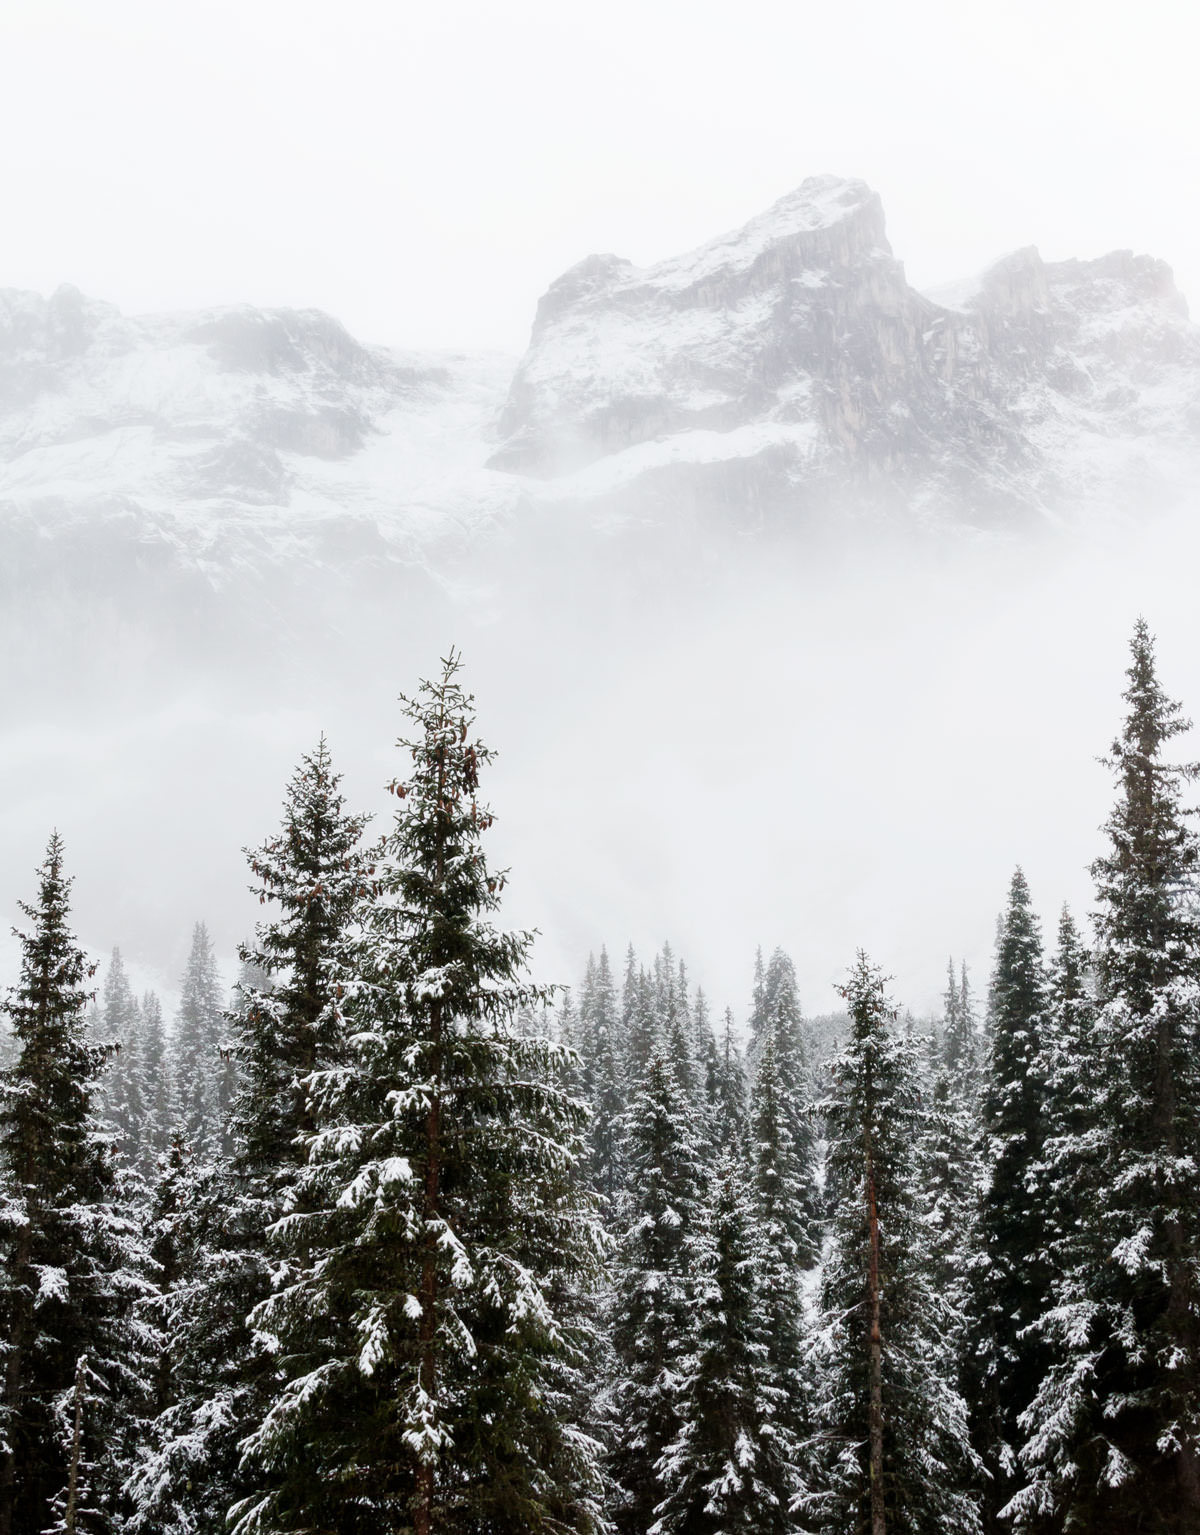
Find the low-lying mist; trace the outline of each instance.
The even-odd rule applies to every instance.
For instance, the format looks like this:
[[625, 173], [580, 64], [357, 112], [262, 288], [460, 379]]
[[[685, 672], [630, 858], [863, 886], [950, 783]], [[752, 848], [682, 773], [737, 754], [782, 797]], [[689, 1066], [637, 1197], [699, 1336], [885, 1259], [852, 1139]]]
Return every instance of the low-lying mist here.
[[[229, 591], [203, 612], [137, 626], [138, 585], [109, 594], [120, 628], [81, 616], [67, 595], [41, 604], [37, 621], [10, 639], [22, 652], [10, 671], [0, 749], [0, 902], [15, 922], [52, 826], [65, 837], [79, 934], [98, 960], [119, 944], [136, 981], [171, 992], [184, 965], [193, 921], [205, 919], [227, 961], [256, 918], [241, 851], [274, 831], [289, 772], [324, 730], [353, 805], [389, 815], [383, 783], [407, 770], [395, 697], [431, 673], [451, 644], [462, 650], [482, 738], [500, 754], [483, 787], [497, 815], [492, 856], [512, 869], [506, 911], [511, 926], [537, 926], [540, 978], [574, 982], [589, 951], [607, 943], [616, 963], [629, 942], [645, 957], [668, 939], [717, 1006], [746, 1004], [755, 947], [783, 946], [795, 959], [807, 1010], [822, 1013], [859, 946], [895, 976], [895, 993], [917, 1012], [937, 1010], [948, 955], [966, 959], [978, 989], [986, 985], [995, 922], [1014, 864], [1023, 865], [1047, 927], [1065, 899], [1084, 918], [1090, 907], [1089, 866], [1113, 792], [1099, 761], [1119, 726], [1128, 636], [1140, 612], [1157, 635], [1164, 686], [1200, 711], [1200, 614], [1192, 592], [1198, 540], [1188, 510], [1118, 528], [911, 540], [865, 534], [807, 555], [795, 545], [723, 539], [673, 561], [668, 547], [640, 566], [619, 537], [537, 559], [497, 540], [439, 596], [427, 573], [397, 569], [367, 594], [351, 583], [324, 592], [308, 623], [299, 597], [284, 621], [245, 622], [245, 596]], [[57, 645], [56, 626], [72, 628], [74, 652]], [[0, 950], [0, 972], [12, 979], [12, 947]]]

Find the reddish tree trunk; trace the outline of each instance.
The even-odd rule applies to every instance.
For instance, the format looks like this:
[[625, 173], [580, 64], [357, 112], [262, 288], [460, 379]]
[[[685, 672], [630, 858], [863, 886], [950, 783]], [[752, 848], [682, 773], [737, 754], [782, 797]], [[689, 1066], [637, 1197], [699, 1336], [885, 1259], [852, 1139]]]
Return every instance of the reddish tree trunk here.
[[867, 1207], [869, 1243], [868, 1305], [869, 1433], [869, 1476], [871, 1535], [886, 1535], [883, 1475], [884, 1466], [883, 1443], [882, 1358], [880, 1274], [880, 1246], [874, 1169], [868, 1152], [867, 1187]]

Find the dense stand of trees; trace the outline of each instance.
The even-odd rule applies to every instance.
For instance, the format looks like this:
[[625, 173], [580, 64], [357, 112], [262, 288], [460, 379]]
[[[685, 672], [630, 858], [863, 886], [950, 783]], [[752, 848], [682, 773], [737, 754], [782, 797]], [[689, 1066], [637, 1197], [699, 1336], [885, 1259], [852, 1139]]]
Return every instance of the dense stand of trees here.
[[453, 655], [406, 706], [408, 766], [381, 831], [347, 808], [324, 740], [289, 781], [280, 829], [247, 857], [264, 913], [226, 996], [206, 928], [197, 926], [171, 1027], [153, 994], [137, 998], [118, 952], [99, 981], [71, 931], [63, 843], [53, 836], [19, 932], [21, 972], [5, 1003], [9, 1039], [0, 1081], [0, 1535], [446, 1534], [736, 1535], [1200, 1534], [1200, 850], [1183, 794], [1195, 770], [1164, 755], [1186, 724], [1157, 681], [1151, 637], [1140, 624], [1133, 639], [1125, 724], [1110, 756], [1118, 791], [1096, 877], [1092, 941], [1065, 910], [1048, 950], [1024, 873], [1012, 875], [984, 1009], [962, 964], [950, 964], [941, 1018], [901, 1018], [877, 966], [858, 954], [837, 1017], [805, 1018], [788, 955], [757, 956], [745, 1018], [714, 1014], [675, 953], [592, 957], [578, 987], [556, 996], [527, 977], [530, 936], [497, 925], [505, 875], [488, 865], [480, 779], [488, 764]]

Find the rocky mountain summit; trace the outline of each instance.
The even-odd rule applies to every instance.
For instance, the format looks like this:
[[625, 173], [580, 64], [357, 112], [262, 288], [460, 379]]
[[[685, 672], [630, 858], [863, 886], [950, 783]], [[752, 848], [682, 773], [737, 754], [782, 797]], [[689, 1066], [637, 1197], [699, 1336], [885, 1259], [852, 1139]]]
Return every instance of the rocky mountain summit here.
[[1200, 444], [1200, 337], [1164, 263], [1122, 251], [1091, 261], [1045, 263], [1032, 247], [1009, 255], [974, 282], [928, 296], [912, 289], [887, 241], [880, 198], [861, 182], [818, 176], [738, 231], [684, 256], [642, 270], [613, 256], [590, 257], [554, 283], [539, 305], [529, 350], [518, 368], [499, 424], [504, 441], [491, 463], [557, 483], [560, 494], [704, 499], [703, 478], [719, 483], [722, 502], [785, 523], [820, 503], [850, 511], [867, 504], [970, 523], [1056, 510], [1098, 493], [1107, 504], [1192, 482]]
[[913, 290], [888, 243], [879, 198], [860, 181], [815, 177], [738, 231], [647, 269], [612, 256], [590, 256], [555, 282], [540, 303], [525, 357], [408, 354], [356, 342], [337, 321], [315, 311], [236, 309], [132, 318], [66, 287], [49, 297], [0, 291], [0, 580], [11, 612], [48, 590], [161, 606], [169, 618], [227, 588], [265, 592], [281, 568], [304, 589], [393, 590], [397, 567], [451, 589], [483, 545], [536, 543], [551, 529], [560, 546], [647, 529], [672, 540], [773, 528], [796, 532], [884, 514], [899, 525], [1005, 527], [1033, 518], [1135, 511], [1145, 499], [1178, 496], [1200, 480], [1200, 335], [1162, 262], [1120, 251], [1092, 261], [1044, 262], [1032, 248], [1007, 256], [975, 282], [930, 295]]

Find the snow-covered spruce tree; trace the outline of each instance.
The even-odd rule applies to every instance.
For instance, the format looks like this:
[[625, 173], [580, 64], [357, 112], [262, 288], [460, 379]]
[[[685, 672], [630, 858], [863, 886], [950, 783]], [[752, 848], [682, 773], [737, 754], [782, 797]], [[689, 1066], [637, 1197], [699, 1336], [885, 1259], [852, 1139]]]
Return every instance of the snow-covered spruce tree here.
[[1042, 1166], [1034, 1175], [1046, 1193], [1047, 1247], [1052, 1284], [1075, 1269], [1079, 1236], [1094, 1200], [1101, 1175], [1096, 1142], [1098, 1087], [1104, 1067], [1098, 1059], [1095, 1032], [1096, 1001], [1090, 973], [1091, 959], [1070, 911], [1064, 906], [1059, 921], [1057, 947], [1049, 972], [1049, 1025], [1044, 1035], [1038, 1073], [1046, 1089]]
[[955, 1336], [961, 1320], [933, 1284], [917, 1172], [920, 1123], [915, 1048], [895, 1032], [895, 1007], [886, 999], [882, 974], [861, 953], [843, 993], [850, 1009], [851, 1036], [845, 1051], [831, 1063], [832, 1093], [822, 1106], [828, 1126], [830, 1163], [837, 1191], [821, 1288], [821, 1326], [814, 1343], [818, 1388], [815, 1415], [813, 1486], [796, 1502], [805, 1528], [829, 1535], [968, 1535], [981, 1527], [973, 1487], [978, 1464], [969, 1447], [964, 1403], [954, 1384]]
[[[794, 965], [784, 952], [777, 948], [767, 966], [756, 1013], [752, 1061], [751, 1118], [756, 1139], [756, 1180], [760, 1190], [772, 1185], [781, 1191], [766, 1219], [782, 1223], [800, 1264], [815, 1262], [818, 1248], [816, 1196], [816, 1155], [811, 1086]], [[775, 1126], [766, 1140], [758, 1120], [766, 1112], [765, 1095], [758, 1090], [757, 1077], [762, 1058], [769, 1049], [773, 1059], [771, 1115]]]
[[703, 1117], [706, 1111], [704, 1090], [705, 1068], [704, 1060], [697, 1050], [697, 1032], [689, 1003], [686, 966], [682, 960], [677, 961], [669, 943], [665, 943], [654, 961], [650, 990], [652, 1014], [652, 1037], [655, 1042], [665, 1041], [681, 1088], [687, 1095], [693, 1111]]
[[121, 1507], [120, 1485], [130, 1449], [130, 1419], [144, 1386], [145, 1337], [134, 1316], [135, 1304], [147, 1293], [146, 1260], [136, 1227], [120, 1208], [115, 1148], [94, 1117], [94, 1101], [106, 1051], [86, 1041], [84, 1022], [91, 968], [69, 929], [69, 879], [64, 875], [62, 842], [56, 833], [50, 838], [35, 903], [20, 905], [30, 929], [20, 934], [21, 976], [4, 1003], [20, 1053], [0, 1079], [0, 1532], [4, 1535], [39, 1535], [65, 1506], [75, 1466], [76, 1506], [88, 1513], [92, 1528], [110, 1528]]
[[616, 1373], [608, 1388], [605, 1416], [616, 1426], [610, 1465], [617, 1485], [615, 1512], [618, 1528], [630, 1535], [646, 1535], [666, 1490], [659, 1476], [662, 1459], [681, 1429], [680, 1385], [696, 1344], [694, 1292], [702, 1245], [701, 1217], [705, 1191], [705, 1153], [690, 1100], [681, 1087], [663, 1029], [626, 1117], [624, 1133], [629, 1172], [622, 1204], [610, 1327]]
[[177, 1108], [184, 1137], [200, 1153], [216, 1154], [222, 1147], [227, 1128], [222, 1124], [220, 1096], [227, 1075], [221, 1056], [225, 1029], [220, 984], [211, 938], [204, 923], [197, 923], [193, 929], [192, 946], [181, 983], [181, 999], [175, 1027], [173, 1071]]
[[622, 1074], [629, 1096], [635, 1091], [637, 1084], [644, 1080], [656, 1042], [658, 1026], [653, 982], [630, 947], [627, 952], [621, 1004]]
[[925, 1194], [935, 1284], [952, 1295], [956, 1308], [968, 1314], [972, 1280], [979, 1268], [979, 1204], [986, 1177], [977, 1097], [964, 1084], [961, 1074], [952, 1074], [945, 1064], [944, 1039], [930, 1035], [922, 1048], [921, 1094], [924, 1108], [921, 1154], [921, 1185]]
[[589, 1136], [589, 1170], [593, 1186], [611, 1203], [621, 1185], [623, 1177], [623, 1153], [619, 1132], [619, 1120], [625, 1106], [626, 1091], [622, 1070], [616, 990], [606, 949], [602, 948], [594, 967], [590, 962], [580, 1001], [580, 1016], [587, 1038], [591, 1073], [590, 1094], [592, 1118]]
[[708, 1101], [708, 1118], [713, 1131], [714, 1144], [721, 1150], [738, 1148], [744, 1144], [747, 1131], [747, 1082], [737, 1039], [732, 1009], [725, 1008], [720, 1038], [711, 1040], [706, 1067], [706, 1089]]
[[1200, 1164], [1200, 940], [1194, 892], [1200, 852], [1181, 797], [1197, 768], [1163, 761], [1163, 748], [1189, 726], [1157, 680], [1152, 637], [1141, 620], [1134, 631], [1125, 724], [1109, 759], [1118, 781], [1118, 800], [1106, 826], [1111, 850], [1092, 866], [1097, 888], [1095, 959], [1099, 1002], [1094, 1024], [1094, 1102], [1083, 1110], [1095, 1123], [1081, 1136], [1083, 1156], [1097, 1158], [1096, 1188], [1085, 1189], [1073, 1271], [1059, 1277], [1055, 1306], [1044, 1322], [1053, 1360], [1027, 1419], [1029, 1483], [1013, 1501], [1014, 1524], [1020, 1530], [1128, 1530], [1151, 1535], [1193, 1535], [1200, 1530], [1200, 1220], [1196, 1199], [1196, 1169]]
[[[343, 1053], [330, 971], [363, 883], [357, 850], [364, 819], [347, 813], [323, 738], [289, 780], [281, 830], [247, 857], [253, 877], [252, 891], [271, 912], [244, 950], [235, 1010], [226, 1016], [242, 1084], [230, 1116], [233, 1153], [230, 1163], [204, 1169], [174, 1156], [160, 1200], [159, 1222], [173, 1226], [171, 1275], [160, 1305], [175, 1386], [160, 1407], [137, 1480], [144, 1494], [140, 1528], [183, 1532], [229, 1506], [248, 1490], [239, 1479], [240, 1438], [269, 1407], [278, 1371], [274, 1356], [253, 1335], [246, 1318], [271, 1290], [266, 1230], [293, 1207], [300, 1160], [298, 1137], [312, 1127], [302, 1083], [315, 1070], [338, 1064]], [[185, 1172], [190, 1190], [185, 1209], [174, 1209]]]
[[154, 992], [146, 992], [140, 1002], [140, 1050], [144, 1119], [137, 1168], [145, 1183], [151, 1186], [157, 1177], [158, 1160], [170, 1146], [176, 1121], [173, 1089], [170, 1077], [168, 1050], [160, 1000]]
[[746, 1205], [744, 1167], [731, 1150], [720, 1158], [704, 1218], [703, 1258], [695, 1294], [697, 1344], [678, 1387], [679, 1431], [655, 1468], [664, 1493], [651, 1535], [764, 1535], [793, 1529], [789, 1505], [797, 1490], [796, 1445], [779, 1428], [782, 1405], [768, 1366], [768, 1320], [759, 1302], [758, 1283], [762, 1262], [755, 1220]]
[[562, 1065], [557, 1045], [517, 1035], [511, 1023], [520, 1006], [544, 1004], [549, 993], [524, 979], [531, 934], [500, 932], [492, 923], [505, 879], [488, 868], [480, 839], [493, 819], [478, 797], [479, 772], [492, 756], [471, 734], [472, 702], [458, 683], [459, 659], [451, 653], [439, 678], [404, 703], [414, 727], [412, 776], [392, 786], [400, 805], [375, 859], [368, 896], [338, 964], [347, 1059], [307, 1079], [314, 1117], [296, 1209], [274, 1228], [283, 1255], [276, 1290], [252, 1316], [255, 1327], [276, 1340], [284, 1379], [271, 1408], [245, 1441], [245, 1455], [261, 1489], [238, 1510], [239, 1531], [340, 1530], [348, 1535], [594, 1529], [599, 1523], [597, 1447], [572, 1422], [570, 1377], [588, 1341], [564, 1297], [596, 1271], [604, 1241], [590, 1200], [574, 1174], [583, 1152], [584, 1111], [555, 1084]]
[[193, 1535], [222, 1528], [231, 1493], [233, 1451], [240, 1431], [239, 1414], [245, 1398], [226, 1378], [231, 1339], [245, 1336], [244, 1319], [228, 1306], [227, 1290], [232, 1288], [224, 1220], [231, 1198], [226, 1169], [200, 1158], [179, 1135], [161, 1158], [150, 1210], [151, 1251], [157, 1265], [157, 1293], [146, 1309], [157, 1333], [151, 1409], [127, 1488], [132, 1507], [125, 1528], [132, 1535]]
[[[811, 1220], [812, 1170], [806, 1155], [797, 1155], [792, 1128], [794, 1119], [779, 1061], [777, 1035], [768, 1025], [761, 1036], [756, 1070], [750, 1094], [748, 1139], [750, 1171], [749, 1203], [755, 1217], [758, 1274], [756, 1304], [763, 1323], [766, 1348], [761, 1371], [762, 1398], [769, 1410], [769, 1429], [778, 1452], [772, 1463], [775, 1472], [797, 1465], [799, 1437], [808, 1427], [809, 1404], [804, 1375], [804, 1328], [801, 1287], [803, 1271], [815, 1260], [817, 1249], [815, 1225]], [[772, 1481], [773, 1507], [786, 1513], [796, 1488], [776, 1475]], [[764, 1518], [764, 1529], [783, 1530], [780, 1512]]]
[[965, 960], [957, 974], [952, 958], [947, 965], [947, 985], [943, 1001], [942, 1056], [949, 1080], [960, 1096], [968, 1096], [977, 1089], [980, 1072], [978, 1031], [972, 1003]]
[[368, 817], [348, 813], [324, 736], [313, 752], [304, 756], [288, 785], [281, 830], [260, 848], [246, 852], [254, 880], [252, 891], [273, 914], [257, 927], [253, 943], [240, 950], [243, 970], [229, 1022], [240, 1067], [240, 1085], [233, 1116], [235, 1167], [255, 1198], [265, 1200], [264, 1215], [273, 1212], [302, 1157], [296, 1138], [313, 1127], [303, 1084], [313, 1071], [338, 1065], [344, 1050], [331, 970], [363, 887], [364, 876], [359, 845]]
[[967, 1377], [972, 1403], [972, 1436], [989, 1474], [985, 1504], [985, 1530], [1001, 1528], [997, 1515], [1019, 1486], [1020, 1414], [1031, 1404], [1046, 1364], [1045, 1344], [1034, 1326], [1049, 1305], [1048, 1208], [1041, 1166], [1045, 1127], [1045, 1083], [1041, 1073], [1043, 1043], [1048, 1031], [1049, 1000], [1040, 929], [1024, 874], [1015, 870], [1000, 928], [989, 1005], [990, 1055], [981, 1106], [989, 1171], [980, 1209], [982, 1262], [975, 1274], [972, 1327], [976, 1370]]
[[142, 1044], [141, 1012], [126, 973], [119, 949], [114, 949], [104, 982], [98, 1041], [115, 1050], [101, 1081], [100, 1098], [105, 1118], [116, 1134], [119, 1148], [129, 1164], [138, 1165], [146, 1117], [145, 1088]]

